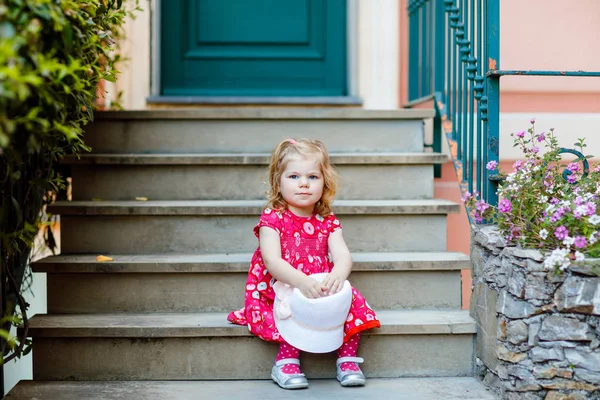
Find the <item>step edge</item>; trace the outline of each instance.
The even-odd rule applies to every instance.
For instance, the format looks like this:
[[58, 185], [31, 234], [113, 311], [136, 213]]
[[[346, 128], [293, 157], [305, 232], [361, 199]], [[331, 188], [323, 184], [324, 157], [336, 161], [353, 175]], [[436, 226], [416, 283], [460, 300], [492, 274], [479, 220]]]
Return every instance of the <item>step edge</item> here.
[[[227, 313], [148, 313], [144, 314], [134, 313], [128, 313], [120, 314], [112, 313], [110, 314], [71, 314], [67, 316], [71, 321], [78, 318], [88, 321], [109, 316], [130, 317], [129, 322], [135, 317], [146, 317], [155, 318], [159, 316], [181, 317], [189, 320], [191, 316], [203, 314], [207, 318], [219, 318], [220, 323], [212, 326], [198, 326], [192, 327], [188, 325], [176, 326], [172, 325], [161, 327], [156, 322], [135, 326], [133, 322], [130, 326], [64, 326], [53, 326], [46, 321], [54, 319], [57, 325], [64, 316], [41, 314], [34, 315], [30, 320], [30, 326], [28, 330], [28, 336], [33, 338], [38, 337], [145, 337], [149, 338], [168, 337], [249, 337], [253, 336], [246, 327], [232, 324], [225, 322]], [[376, 311], [382, 321], [382, 327], [364, 333], [370, 335], [416, 335], [447, 334], [468, 335], [476, 333], [476, 321], [468, 315], [468, 310], [418, 309], [420, 310], [382, 310]], [[419, 314], [423, 319], [416, 323], [409, 321], [405, 323], [391, 322], [386, 322], [391, 316], [400, 321], [411, 314]], [[444, 313], [444, 321], [439, 320], [439, 313]], [[36, 326], [37, 323], [44, 323], [46, 326]]]
[[280, 120], [284, 121], [293, 119], [310, 120], [397, 120], [401, 121], [410, 120], [421, 120], [427, 118], [435, 117], [435, 109], [368, 110], [360, 108], [340, 108], [336, 107], [326, 108], [306, 108], [302, 107], [292, 108], [262, 107], [224, 108], [208, 108], [129, 110], [115, 111], [95, 111], [94, 121], [161, 120]]
[[[245, 154], [216, 153], [212, 154], [180, 154], [176, 153], [158, 154], [118, 154], [103, 153], [97, 154], [66, 155], [60, 162], [65, 165], [99, 165], [128, 166], [195, 165], [203, 166], [224, 165], [269, 165], [270, 154], [249, 153]], [[380, 154], [368, 153], [330, 153], [331, 160], [334, 165], [432, 165], [445, 163], [448, 159], [447, 155], [439, 153], [384, 153]]]
[[[96, 255], [71, 255], [51, 256], [32, 262], [32, 272], [61, 273], [247, 273], [249, 263], [253, 253], [241, 254], [242, 259], [224, 254], [220, 255], [210, 255], [210, 259], [206, 257], [207, 261], [202, 261], [200, 256], [190, 256], [188, 260], [172, 261], [167, 260], [162, 257], [152, 261], [151, 257], [144, 257], [128, 255], [108, 255], [113, 257], [113, 261], [105, 262], [99, 262], [95, 260]], [[443, 258], [446, 253], [442, 252], [432, 252], [437, 258], [427, 259], [427, 252], [419, 253], [420, 258], [414, 257], [410, 259], [374, 258], [370, 259], [375, 253], [354, 253], [353, 272], [417, 272], [440, 271], [456, 271], [470, 268], [470, 257], [461, 253], [447, 253], [447, 257]], [[119, 261], [119, 257], [131, 258], [135, 257], [139, 260], [125, 260]], [[390, 253], [401, 257], [403, 253]], [[66, 257], [74, 258], [70, 260], [63, 259]], [[355, 260], [357, 255], [360, 260]], [[194, 257], [199, 260], [194, 261]]]

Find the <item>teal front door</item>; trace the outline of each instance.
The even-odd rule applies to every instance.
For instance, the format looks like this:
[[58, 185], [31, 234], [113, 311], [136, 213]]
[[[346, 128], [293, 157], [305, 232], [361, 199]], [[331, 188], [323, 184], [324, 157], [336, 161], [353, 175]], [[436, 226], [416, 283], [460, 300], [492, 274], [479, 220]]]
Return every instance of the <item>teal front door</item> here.
[[347, 96], [346, 27], [346, 0], [176, 0], [161, 2], [161, 72], [161, 96]]

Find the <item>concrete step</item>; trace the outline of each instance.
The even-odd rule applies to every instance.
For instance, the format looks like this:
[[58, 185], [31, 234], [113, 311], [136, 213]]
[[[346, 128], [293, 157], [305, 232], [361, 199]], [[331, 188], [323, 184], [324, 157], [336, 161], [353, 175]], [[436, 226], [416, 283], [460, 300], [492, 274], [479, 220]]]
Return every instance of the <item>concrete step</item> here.
[[91, 381], [75, 382], [62, 381], [48, 382], [22, 381], [6, 395], [5, 400], [21, 400], [42, 399], [65, 400], [192, 400], [205, 399], [236, 400], [241, 398], [248, 400], [284, 400], [301, 398], [307, 400], [346, 400], [356, 398], [367, 400], [461, 400], [465, 399], [494, 400], [494, 395], [486, 390], [484, 386], [474, 378], [410, 378], [388, 379], [369, 379], [365, 387], [353, 389], [342, 389], [336, 380], [310, 380], [310, 388], [302, 391], [284, 391], [270, 380], [220, 382], [216, 381], [140, 381], [118, 382], [95, 382]]
[[[73, 200], [89, 200], [96, 198], [107, 200], [131, 200], [137, 197], [145, 197], [155, 200], [202, 200], [225, 199], [229, 200], [264, 199], [265, 195], [269, 154], [244, 154], [86, 154], [79, 157], [69, 157], [63, 162], [72, 165]], [[332, 160], [341, 176], [341, 184], [337, 199], [421, 199], [433, 197], [433, 169], [431, 164], [445, 162], [447, 157], [441, 154], [427, 153], [346, 153], [332, 154]]]
[[[58, 202], [48, 208], [50, 213], [61, 215], [61, 240], [63, 253], [94, 253], [105, 252], [133, 254], [182, 253], [232, 253], [253, 252], [258, 244], [252, 232], [264, 205], [263, 201], [249, 200], [245, 201], [102, 201]], [[334, 202], [334, 210], [341, 220], [348, 245], [353, 252], [398, 251], [444, 251], [446, 247], [446, 214], [460, 211], [458, 204], [444, 200], [424, 200], [342, 200]]]
[[320, 139], [326, 144], [330, 152], [378, 152], [382, 151], [423, 152], [423, 118], [433, 118], [434, 110], [369, 110], [345, 108], [203, 108], [184, 110], [175, 109], [105, 112], [96, 112], [94, 123], [86, 127], [85, 141], [96, 153], [153, 153], [228, 152], [240, 153], [251, 152], [270, 152], [281, 139], [291, 137]]
[[[33, 366], [35, 380], [170, 380], [205, 379], [210, 380], [267, 379], [278, 347], [251, 335], [246, 327], [234, 325], [227, 322], [225, 313], [176, 313], [158, 314], [36, 315], [31, 320], [29, 332], [35, 343]], [[473, 376], [473, 335], [476, 329], [474, 320], [464, 310], [382, 310], [377, 312], [383, 326], [362, 335], [359, 353], [366, 358], [363, 370], [367, 376], [374, 378], [462, 376]], [[331, 378], [335, 376], [335, 353], [325, 354], [302, 354], [303, 371], [313, 378]]]
[[[244, 290], [251, 254], [231, 255], [224, 254], [201, 256], [177, 255], [145, 255], [141, 256], [113, 255], [114, 261], [98, 263], [93, 255], [51, 257], [33, 265], [35, 272], [47, 272], [48, 313], [166, 312], [230, 311], [242, 307], [244, 300]], [[355, 253], [353, 257], [355, 261], [350, 281], [369, 301], [370, 305], [378, 309], [417, 308], [461, 308], [460, 292], [461, 278], [460, 269], [469, 267], [469, 258], [463, 253]]]

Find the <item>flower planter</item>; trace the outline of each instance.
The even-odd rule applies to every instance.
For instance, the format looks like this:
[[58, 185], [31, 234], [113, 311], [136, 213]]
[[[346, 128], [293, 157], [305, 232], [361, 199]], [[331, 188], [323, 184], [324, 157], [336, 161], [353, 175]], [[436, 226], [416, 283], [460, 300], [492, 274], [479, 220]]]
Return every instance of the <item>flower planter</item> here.
[[472, 227], [471, 256], [473, 287], [470, 312], [477, 322], [476, 348], [478, 372], [483, 378], [485, 384], [501, 394], [503, 399], [600, 399], [600, 291], [600, 278], [591, 271], [600, 267], [600, 259], [589, 259], [581, 264], [574, 264], [558, 275], [544, 267], [543, 256], [539, 251], [508, 246], [494, 225]]

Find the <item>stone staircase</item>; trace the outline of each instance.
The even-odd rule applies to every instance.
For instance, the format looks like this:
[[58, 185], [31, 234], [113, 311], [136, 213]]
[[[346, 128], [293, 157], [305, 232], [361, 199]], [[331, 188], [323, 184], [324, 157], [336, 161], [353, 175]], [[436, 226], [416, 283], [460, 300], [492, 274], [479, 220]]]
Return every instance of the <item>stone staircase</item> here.
[[[61, 216], [61, 255], [35, 262], [34, 271], [48, 273], [48, 314], [33, 317], [29, 331], [33, 339], [34, 381], [20, 383], [7, 395], [8, 399], [42, 398], [63, 399], [142, 399], [241, 398], [287, 398], [295, 396], [267, 380], [277, 347], [251, 336], [246, 328], [227, 323], [226, 313], [242, 306], [248, 263], [257, 243], [252, 231], [264, 204], [266, 169], [271, 149], [284, 137], [317, 137], [325, 142], [344, 181], [334, 208], [344, 227], [344, 235], [355, 260], [351, 280], [377, 311], [383, 327], [364, 334], [358, 353], [366, 358], [363, 369], [369, 380], [359, 395], [366, 398], [473, 399], [493, 399], [474, 378], [474, 320], [461, 307], [461, 270], [469, 266], [467, 255], [446, 251], [446, 214], [460, 211], [457, 204], [433, 198], [433, 164], [445, 162], [446, 156], [423, 151], [423, 119], [434, 116], [429, 110], [370, 111], [358, 109], [223, 108], [217, 109], [100, 112], [84, 138], [94, 152], [64, 160], [72, 166], [73, 201], [55, 203], [49, 211]], [[303, 371], [311, 378], [326, 378], [302, 393], [309, 398], [349, 396], [335, 381], [334, 355], [303, 355]], [[99, 254], [111, 256], [114, 262], [96, 262]]]

